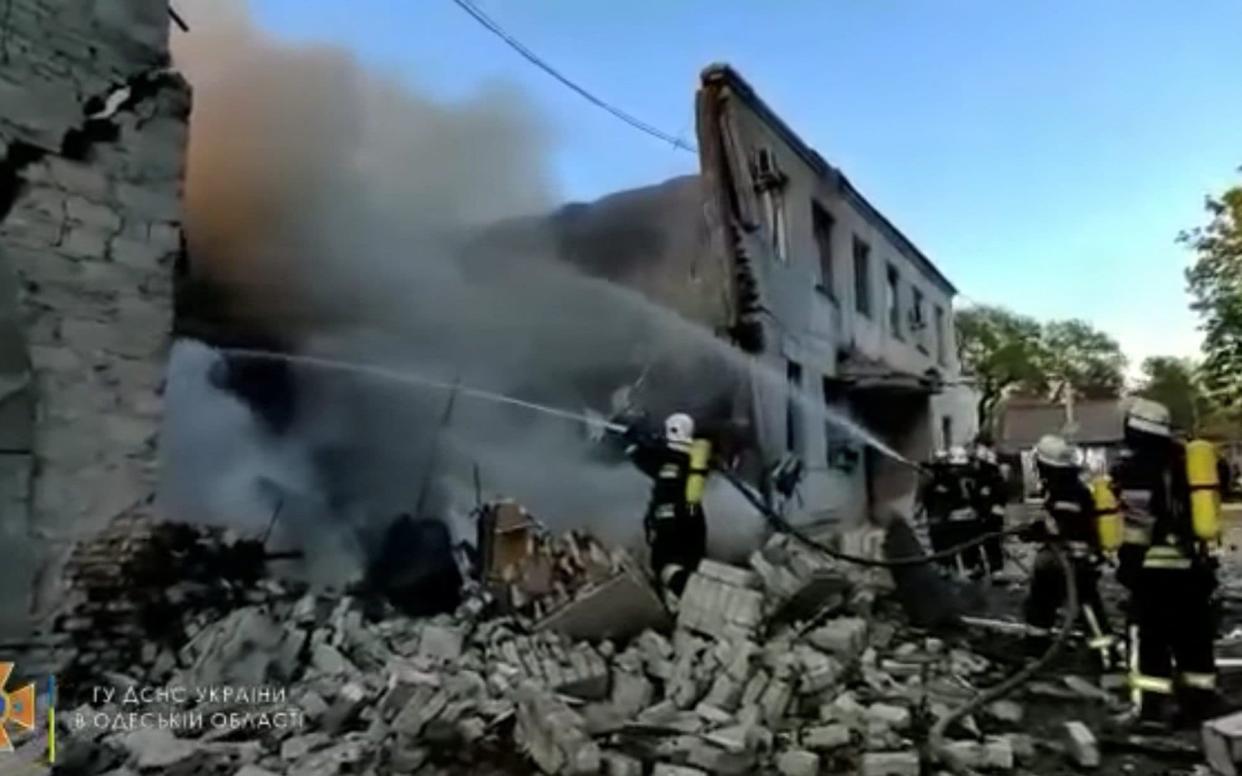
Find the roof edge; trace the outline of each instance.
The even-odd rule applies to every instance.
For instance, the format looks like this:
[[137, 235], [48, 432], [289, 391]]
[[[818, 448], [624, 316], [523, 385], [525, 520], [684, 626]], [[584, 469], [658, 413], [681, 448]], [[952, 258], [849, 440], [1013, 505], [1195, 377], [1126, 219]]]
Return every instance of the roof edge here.
[[924, 269], [952, 295], [957, 295], [958, 289], [919, 248], [851, 184], [842, 172], [830, 164], [812, 147], [803, 140], [757, 93], [753, 87], [728, 63], [713, 63], [702, 69], [700, 77], [703, 86], [723, 85], [728, 87], [744, 101], [819, 175], [830, 182], [835, 182], [839, 191], [860, 209], [864, 216], [899, 248]]

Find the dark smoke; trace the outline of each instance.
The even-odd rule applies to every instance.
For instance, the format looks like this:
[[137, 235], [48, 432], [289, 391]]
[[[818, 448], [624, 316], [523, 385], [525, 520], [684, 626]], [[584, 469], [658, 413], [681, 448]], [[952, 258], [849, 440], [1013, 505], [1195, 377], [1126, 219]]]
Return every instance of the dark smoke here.
[[[653, 361], [676, 364], [668, 383], [702, 381], [715, 345], [702, 331], [608, 280], [612, 273], [573, 230], [524, 229], [523, 245], [480, 238], [480, 227], [547, 210], [555, 197], [546, 174], [548, 137], [520, 95], [499, 84], [460, 104], [438, 104], [397, 81], [367, 72], [340, 50], [281, 45], [253, 29], [240, 5], [204, 0], [184, 4], [195, 31], [181, 39], [175, 56], [195, 88], [187, 194], [189, 249], [194, 280], [221, 293], [222, 327], [286, 341], [296, 351], [401, 369], [571, 409], [608, 412], [612, 392], [642, 374]], [[412, 511], [426, 491], [426, 507], [459, 538], [470, 536], [477, 470], [484, 495], [515, 496], [552, 527], [589, 526], [606, 539], [635, 542], [648, 484], [625, 464], [606, 459], [581, 425], [467, 399], [458, 399], [444, 424], [450, 394], [294, 364], [254, 366], [188, 343], [175, 350], [169, 389], [163, 496], [170, 512], [257, 529], [265, 525], [275, 500], [283, 500], [281, 541], [320, 542], [318, 577], [356, 574], [359, 555], [375, 555], [392, 516]], [[753, 516], [729, 522], [723, 513], [742, 501], [718, 496], [722, 529], [713, 533], [717, 543], [746, 547], [758, 526]], [[618, 223], [609, 244], [626, 237], [639, 248], [666, 245], [659, 235], [628, 231]], [[594, 278], [565, 265], [562, 234], [570, 234], [573, 252]], [[721, 402], [701, 389], [692, 397], [706, 405]]]

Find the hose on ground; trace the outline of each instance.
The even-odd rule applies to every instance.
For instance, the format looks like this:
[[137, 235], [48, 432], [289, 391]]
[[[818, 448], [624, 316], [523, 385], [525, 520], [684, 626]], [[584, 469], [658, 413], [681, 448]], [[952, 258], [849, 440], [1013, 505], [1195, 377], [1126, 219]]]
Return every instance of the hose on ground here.
[[866, 567], [893, 568], [916, 566], [949, 559], [968, 549], [982, 545], [998, 537], [1020, 534], [1025, 531], [1025, 527], [1016, 527], [982, 534], [955, 546], [928, 554], [891, 559], [879, 559], [845, 553], [808, 536], [767, 506], [759, 495], [737, 477], [734, 473], [724, 469], [717, 469], [719, 473], [743, 495], [769, 522], [775, 530], [788, 534], [808, 546], [838, 560]]
[[1003, 698], [1027, 682], [1057, 657], [1069, 638], [1079, 611], [1078, 594], [1075, 576], [1070, 561], [1062, 549], [1055, 543], [1047, 546], [1061, 567], [1066, 579], [1066, 599], [1061, 627], [1054, 637], [1047, 651], [1038, 659], [1028, 664], [1001, 683], [981, 693], [939, 720], [931, 729], [928, 740], [932, 753], [955, 774], [965, 774], [970, 772], [948, 749], [945, 734], [952, 725], [986, 705]]
[[[1063, 570], [1066, 587], [1066, 598], [1062, 624], [1045, 653], [999, 684], [981, 693], [937, 721], [930, 731], [928, 742], [933, 756], [959, 776], [970, 772], [948, 749], [945, 734], [952, 725], [986, 705], [1003, 698], [1027, 682], [1057, 657], [1070, 637], [1079, 611], [1076, 577], [1069, 559], [1058, 545], [1051, 543], [1046, 545]], [[791, 535], [800, 542], [829, 556], [848, 563], [870, 567], [894, 568], [921, 565], [952, 557], [966, 549], [980, 545], [994, 538], [1023, 532], [1026, 528], [1014, 528], [985, 534], [951, 548], [927, 555], [881, 560], [852, 555], [832, 548], [805, 535], [773, 510], [732, 472], [720, 469], [720, 473], [770, 522], [775, 530]]]

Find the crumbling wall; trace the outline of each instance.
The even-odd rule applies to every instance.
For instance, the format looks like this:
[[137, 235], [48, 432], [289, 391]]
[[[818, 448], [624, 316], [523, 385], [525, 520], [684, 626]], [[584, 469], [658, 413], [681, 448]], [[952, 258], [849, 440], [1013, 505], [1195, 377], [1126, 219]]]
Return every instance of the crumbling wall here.
[[[0, 567], [9, 571], [7, 610], [0, 609], [0, 628], [10, 634], [31, 590], [33, 566], [66, 550], [70, 536], [102, 527], [115, 515], [143, 509], [154, 488], [163, 363], [171, 319], [173, 268], [182, 246], [180, 196], [190, 99], [188, 84], [168, 69], [169, 10], [166, 1], [124, 0], [64, 3], [51, 0], [6, 0], [0, 22], [0, 498], [3, 504]], [[54, 564], [42, 576], [51, 583], [58, 575]]]

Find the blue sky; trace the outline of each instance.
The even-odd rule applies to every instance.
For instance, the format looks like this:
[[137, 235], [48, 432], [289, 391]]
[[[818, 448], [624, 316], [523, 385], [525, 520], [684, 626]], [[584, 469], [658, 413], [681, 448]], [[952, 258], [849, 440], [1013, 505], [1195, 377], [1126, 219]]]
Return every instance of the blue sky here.
[[[693, 139], [693, 95], [699, 71], [709, 62], [726, 61], [737, 67], [775, 109], [913, 239], [972, 300], [1005, 305], [1040, 318], [1081, 316], [1117, 337], [1133, 360], [1156, 353], [1194, 354], [1199, 343], [1181, 275], [1189, 255], [1173, 242], [1180, 229], [1202, 222], [1202, 197], [1242, 178], [1242, 3], [1232, 0], [1177, 3], [1108, 0], [1039, 2], [980, 0], [752, 0], [476, 0], [478, 6], [534, 51], [591, 91], [665, 131]], [[592, 106], [529, 64], [447, 0], [251, 0], [261, 27], [280, 39], [339, 43], [376, 68], [398, 73], [424, 92], [455, 100], [497, 79], [516, 85], [530, 97], [553, 132], [556, 179], [563, 199], [580, 200], [694, 171], [697, 158], [638, 132]]]

